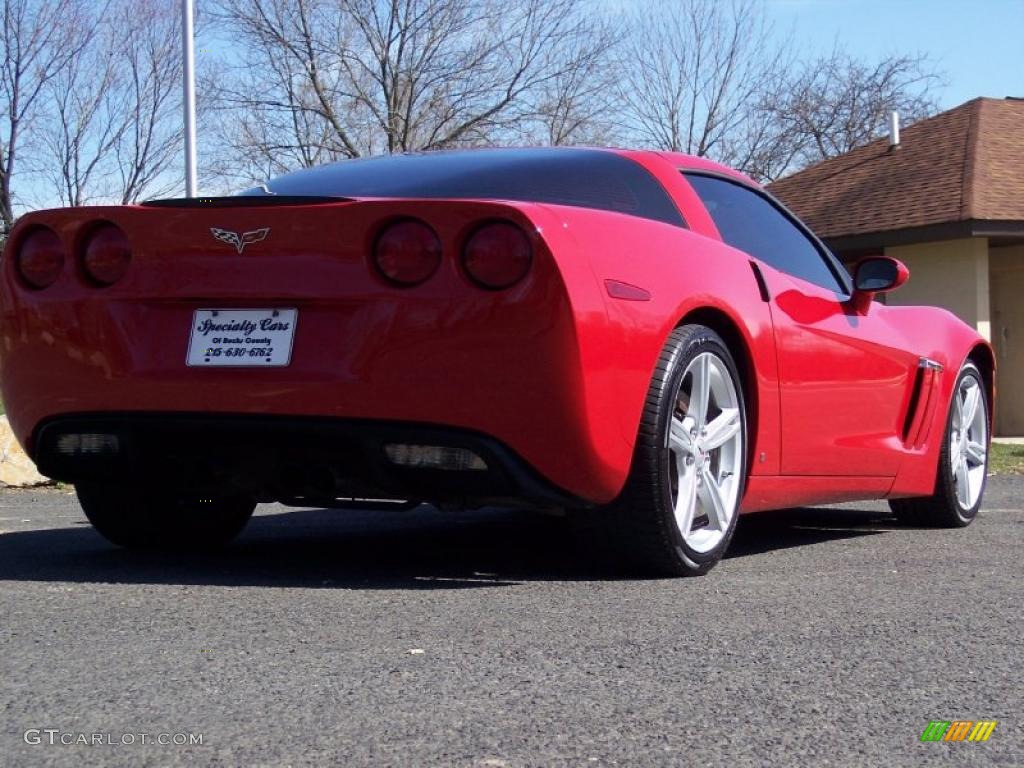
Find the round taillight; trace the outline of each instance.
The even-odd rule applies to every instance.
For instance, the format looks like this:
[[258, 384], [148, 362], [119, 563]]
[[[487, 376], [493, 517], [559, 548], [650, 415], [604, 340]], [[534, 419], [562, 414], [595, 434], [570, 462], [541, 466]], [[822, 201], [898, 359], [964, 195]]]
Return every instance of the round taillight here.
[[63, 269], [65, 256], [63, 247], [56, 233], [45, 227], [38, 227], [30, 232], [21, 243], [16, 256], [17, 269], [24, 282], [36, 289], [46, 288], [55, 282]]
[[466, 243], [463, 253], [463, 266], [470, 278], [483, 287], [495, 290], [507, 288], [517, 283], [527, 275], [532, 261], [532, 248], [526, 233], [517, 226], [507, 222], [494, 222], [485, 225], [476, 230]]
[[121, 229], [112, 224], [102, 224], [95, 228], [89, 235], [82, 252], [82, 269], [91, 280], [102, 286], [108, 286], [120, 280], [128, 270], [131, 260], [131, 252], [127, 237]]
[[380, 233], [375, 243], [373, 256], [376, 267], [381, 274], [390, 281], [401, 286], [412, 286], [422, 283], [432, 276], [440, 265], [442, 254], [442, 247], [439, 238], [429, 226], [420, 221], [408, 219], [393, 223]]

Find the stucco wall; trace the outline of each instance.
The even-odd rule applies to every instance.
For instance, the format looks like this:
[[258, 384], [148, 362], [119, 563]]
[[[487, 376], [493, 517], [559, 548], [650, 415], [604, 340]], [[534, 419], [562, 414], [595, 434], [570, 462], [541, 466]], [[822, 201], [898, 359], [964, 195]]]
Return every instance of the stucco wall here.
[[908, 283], [897, 291], [887, 295], [887, 303], [894, 305], [921, 304], [939, 306], [948, 309], [973, 326], [986, 338], [991, 339], [989, 291], [989, 251], [987, 238], [970, 238], [885, 248], [886, 255], [899, 259], [909, 268], [911, 277]]
[[997, 355], [997, 381], [996, 434], [1024, 436], [1024, 245], [992, 248], [990, 252], [992, 341]]

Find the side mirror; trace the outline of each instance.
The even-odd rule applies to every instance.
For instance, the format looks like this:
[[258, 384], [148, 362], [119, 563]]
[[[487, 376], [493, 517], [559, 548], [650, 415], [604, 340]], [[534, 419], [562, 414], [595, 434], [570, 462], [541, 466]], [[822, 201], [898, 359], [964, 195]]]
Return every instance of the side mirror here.
[[880, 293], [894, 290], [904, 284], [909, 277], [909, 271], [903, 263], [895, 259], [887, 257], [870, 257], [858, 262], [855, 271], [855, 289], [861, 292]]
[[875, 294], [892, 291], [903, 285], [909, 278], [909, 271], [903, 263], [890, 257], [869, 257], [859, 262], [855, 268], [854, 277], [854, 289], [853, 301], [858, 310], [863, 311], [868, 307]]

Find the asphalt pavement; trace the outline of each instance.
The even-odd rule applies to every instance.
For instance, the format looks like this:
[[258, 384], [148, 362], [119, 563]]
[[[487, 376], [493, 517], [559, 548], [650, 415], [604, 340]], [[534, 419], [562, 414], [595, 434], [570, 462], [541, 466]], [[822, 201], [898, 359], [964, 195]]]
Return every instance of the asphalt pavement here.
[[[87, 526], [72, 495], [60, 490], [0, 491], [0, 765], [130, 765], [539, 766], [1023, 766], [1024, 760], [1023, 610], [1024, 477], [993, 477], [980, 518], [965, 531], [896, 528], [882, 503], [754, 515], [742, 519], [729, 556], [705, 578], [676, 580], [617, 579], [591, 565], [562, 521], [519, 512], [345, 512], [262, 507], [242, 537], [223, 554], [199, 556], [144, 555], [111, 548]], [[998, 720], [987, 743], [918, 741], [929, 720]]]

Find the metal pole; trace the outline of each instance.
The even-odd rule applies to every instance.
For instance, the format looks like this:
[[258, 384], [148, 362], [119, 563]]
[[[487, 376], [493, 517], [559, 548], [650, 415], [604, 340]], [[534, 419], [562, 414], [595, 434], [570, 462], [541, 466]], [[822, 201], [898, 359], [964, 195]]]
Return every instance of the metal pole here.
[[185, 156], [185, 184], [187, 197], [195, 197], [197, 193], [197, 170], [194, 69], [194, 0], [182, 0], [183, 85], [184, 138]]

